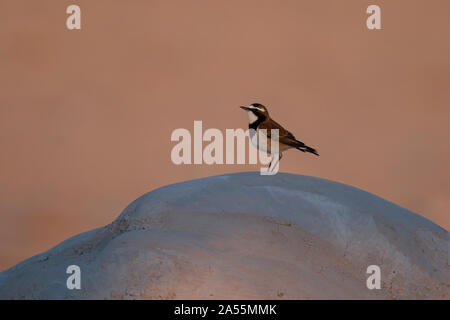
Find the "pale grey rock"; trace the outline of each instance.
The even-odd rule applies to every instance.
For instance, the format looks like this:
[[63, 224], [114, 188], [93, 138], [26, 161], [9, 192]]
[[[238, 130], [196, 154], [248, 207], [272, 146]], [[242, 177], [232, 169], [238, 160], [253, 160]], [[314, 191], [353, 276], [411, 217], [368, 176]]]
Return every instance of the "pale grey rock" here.
[[[48, 251], [33, 257], [0, 274], [0, 299], [449, 299], [450, 272], [448, 254], [450, 240], [448, 232], [425, 218], [371, 194], [343, 184], [312, 177], [280, 173], [274, 176], [262, 176], [257, 173], [240, 173], [189, 181], [167, 186], [150, 192], [131, 203], [115, 221], [107, 226], [78, 235], [65, 241]], [[66, 286], [66, 267], [73, 264], [81, 268], [81, 290], [68, 290]], [[369, 265], [378, 265], [381, 269], [381, 290], [369, 290], [366, 286], [366, 270]]]

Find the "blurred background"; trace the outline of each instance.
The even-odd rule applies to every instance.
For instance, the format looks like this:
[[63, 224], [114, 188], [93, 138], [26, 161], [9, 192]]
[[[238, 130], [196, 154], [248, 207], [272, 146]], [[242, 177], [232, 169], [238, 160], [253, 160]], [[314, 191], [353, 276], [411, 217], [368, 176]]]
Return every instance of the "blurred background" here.
[[[280, 171], [331, 179], [366, 190], [426, 217], [449, 231], [450, 224], [450, 150], [449, 145], [450, 89], [450, 18], [450, 1], [300, 0], [268, 1], [264, 0], [126, 1], [0, 0], [0, 271], [5, 269], [74, 235], [110, 223], [134, 199], [158, 187], [190, 179], [241, 171], [259, 170], [260, 165], [174, 165], [170, 158], [172, 131], [177, 128], [193, 129], [193, 120], [203, 120], [203, 128], [247, 128], [247, 115], [237, 106], [257, 102], [268, 106], [272, 116], [306, 143], [318, 149], [320, 158], [296, 151], [285, 152]], [[366, 29], [366, 9], [371, 3], [381, 6], [382, 31]], [[70, 31], [66, 27], [66, 7], [74, 3], [81, 7], [82, 29]]]

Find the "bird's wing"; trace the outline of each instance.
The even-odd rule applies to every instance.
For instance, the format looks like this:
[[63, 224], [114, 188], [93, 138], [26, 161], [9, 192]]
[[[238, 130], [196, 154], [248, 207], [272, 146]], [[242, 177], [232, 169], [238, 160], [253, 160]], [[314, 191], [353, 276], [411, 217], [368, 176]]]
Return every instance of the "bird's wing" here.
[[267, 129], [267, 136], [270, 140], [271, 134], [271, 129], [279, 129], [279, 143], [282, 144], [287, 145], [300, 150], [304, 152], [309, 152], [314, 154], [318, 156], [319, 155], [315, 149], [308, 146], [302, 142], [296, 139], [294, 135], [285, 129], [275, 121], [271, 119], [267, 119], [259, 125], [259, 129]]
[[271, 119], [267, 119], [269, 120], [264, 121], [259, 125], [259, 129], [266, 129], [268, 138], [272, 137], [271, 136], [271, 129], [278, 129], [279, 131], [279, 142], [288, 145], [297, 146], [298, 142], [295, 137], [292, 133], [285, 129], [279, 124], [275, 121]]

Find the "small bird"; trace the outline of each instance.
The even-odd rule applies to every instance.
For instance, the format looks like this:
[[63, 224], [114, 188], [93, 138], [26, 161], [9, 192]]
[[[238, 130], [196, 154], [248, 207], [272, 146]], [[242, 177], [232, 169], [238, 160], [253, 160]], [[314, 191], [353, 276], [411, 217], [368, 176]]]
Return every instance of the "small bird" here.
[[[278, 161], [281, 160], [283, 151], [293, 148], [297, 149], [303, 152], [308, 152], [319, 156], [318, 152], [313, 148], [306, 145], [302, 142], [296, 139], [294, 135], [271, 118], [267, 109], [264, 105], [258, 103], [254, 103], [248, 106], [241, 106], [239, 107], [248, 112], [250, 135], [250, 139], [257, 149], [266, 152], [270, 154], [271, 138], [271, 129], [279, 129], [279, 146]], [[267, 145], [264, 146], [257, 142], [257, 139], [254, 139], [255, 135], [259, 134], [261, 129], [266, 129], [267, 141]], [[268, 165], [270, 166], [272, 162]]]

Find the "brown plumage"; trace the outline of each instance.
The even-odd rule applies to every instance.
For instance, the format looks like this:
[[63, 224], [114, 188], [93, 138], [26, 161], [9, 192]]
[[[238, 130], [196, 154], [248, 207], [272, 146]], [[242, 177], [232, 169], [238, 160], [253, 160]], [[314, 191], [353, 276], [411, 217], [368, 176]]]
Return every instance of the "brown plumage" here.
[[267, 133], [268, 141], [267, 149], [270, 150], [270, 145], [271, 129], [279, 129], [279, 146], [280, 160], [281, 158], [281, 153], [286, 150], [294, 148], [303, 152], [308, 152], [319, 156], [318, 152], [313, 148], [308, 146], [302, 142], [296, 139], [292, 133], [285, 129], [278, 123], [271, 118], [266, 107], [258, 103], [255, 103], [248, 106], [241, 106], [242, 109], [248, 111], [249, 121], [249, 129], [253, 129], [257, 131], [263, 129], [265, 129]]

